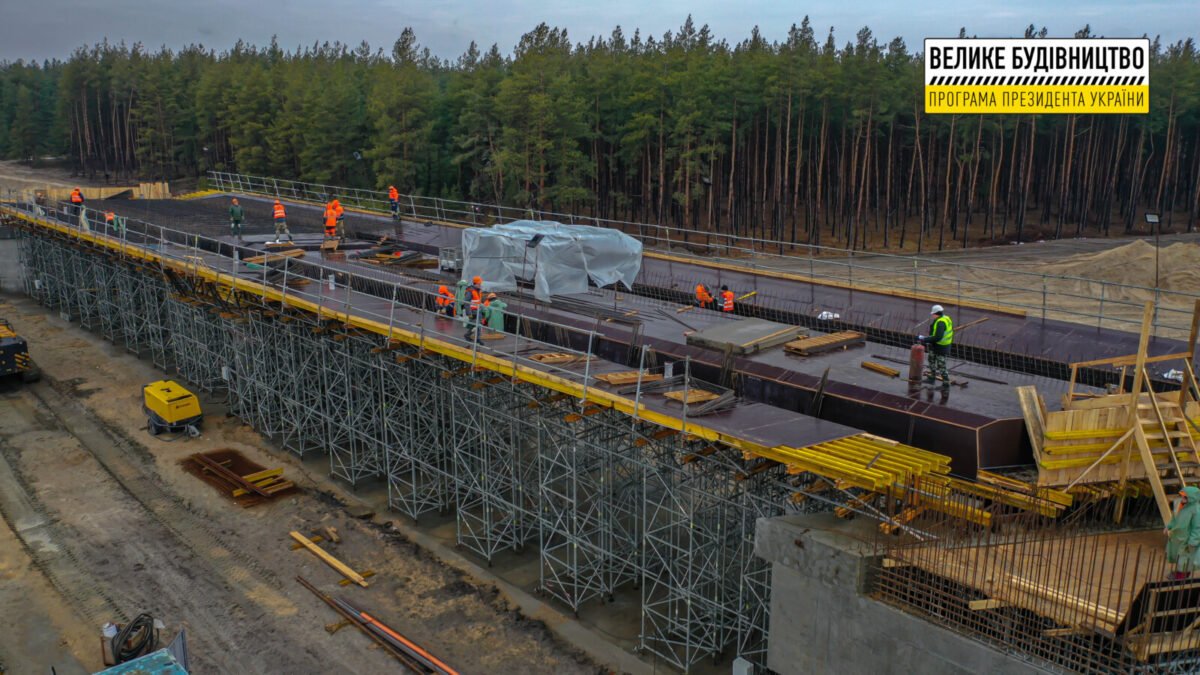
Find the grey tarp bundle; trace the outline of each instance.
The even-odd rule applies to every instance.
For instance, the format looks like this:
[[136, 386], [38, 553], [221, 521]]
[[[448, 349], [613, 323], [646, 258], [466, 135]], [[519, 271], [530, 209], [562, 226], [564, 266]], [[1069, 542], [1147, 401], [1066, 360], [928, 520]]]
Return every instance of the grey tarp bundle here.
[[[589, 279], [599, 287], [621, 282], [630, 289], [640, 269], [642, 253], [641, 243], [620, 231], [598, 227], [523, 220], [487, 228], [470, 228], [462, 232], [463, 277], [468, 280], [475, 276], [483, 278], [483, 291], [510, 291], [516, 289], [518, 280], [533, 281], [535, 297], [547, 301], [552, 296], [587, 292]], [[527, 244], [536, 235], [543, 235], [536, 248], [528, 248]]]

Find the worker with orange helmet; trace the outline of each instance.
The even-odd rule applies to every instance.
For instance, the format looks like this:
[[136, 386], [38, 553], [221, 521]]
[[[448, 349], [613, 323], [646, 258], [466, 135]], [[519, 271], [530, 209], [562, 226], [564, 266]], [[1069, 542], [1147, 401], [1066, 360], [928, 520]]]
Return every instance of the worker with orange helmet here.
[[714, 300], [708, 288], [703, 284], [698, 284], [695, 289], [696, 301], [697, 306], [701, 308], [711, 308]]
[[388, 190], [388, 197], [391, 214], [394, 220], [399, 220], [399, 192], [393, 185], [389, 185]]
[[454, 316], [454, 303], [455, 299], [453, 293], [450, 292], [447, 286], [443, 284], [438, 289], [438, 294], [436, 300], [437, 311], [448, 316]]
[[69, 215], [78, 215], [81, 211], [84, 201], [80, 188], [76, 186], [70, 194], [69, 198], [71, 205]]
[[286, 222], [286, 211], [280, 200], [275, 200], [273, 206], [273, 219], [275, 235], [275, 239], [274, 243], [281, 243], [281, 234], [286, 234], [289, 242], [293, 240]]
[[481, 290], [482, 278], [477, 275], [472, 278], [472, 283], [467, 288], [464, 298], [467, 302], [466, 307], [466, 312], [468, 319], [468, 330], [464, 337], [469, 340], [477, 340], [480, 329], [480, 308], [483, 300]]
[[324, 233], [324, 239], [329, 240], [336, 239], [338, 235], [337, 230], [337, 213], [331, 204], [327, 204], [323, 213]]

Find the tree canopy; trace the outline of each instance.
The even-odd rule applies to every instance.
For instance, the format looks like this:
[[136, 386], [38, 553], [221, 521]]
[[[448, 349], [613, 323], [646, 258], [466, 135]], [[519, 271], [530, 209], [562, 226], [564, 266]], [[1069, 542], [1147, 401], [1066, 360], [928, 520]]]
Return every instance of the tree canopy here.
[[[221, 170], [359, 187], [395, 186], [404, 192], [679, 226], [704, 231], [858, 248], [935, 246], [1134, 229], [1145, 211], [1162, 213], [1165, 224], [1192, 227], [1200, 210], [1200, 58], [1191, 39], [1168, 45], [1152, 42], [1150, 114], [1146, 115], [927, 115], [922, 108], [922, 59], [898, 38], [884, 44], [865, 26], [839, 48], [834, 31], [818, 36], [806, 17], [780, 42], [767, 41], [757, 30], [736, 45], [718, 39], [688, 18], [678, 30], [656, 37], [614, 29], [610, 35], [574, 44], [564, 30], [539, 23], [506, 56], [495, 44], [485, 51], [475, 44], [453, 62], [436, 58], [406, 28], [388, 52], [366, 45], [319, 44], [287, 51], [274, 42], [262, 48], [240, 43], [221, 53], [194, 45], [178, 51], [103, 43], [78, 49], [67, 61], [0, 63], [0, 156], [12, 159], [65, 154], [81, 174], [112, 178], [170, 179]], [[1036, 40], [1047, 33], [1031, 24], [1025, 37]], [[1094, 37], [1086, 26], [1076, 37]]]

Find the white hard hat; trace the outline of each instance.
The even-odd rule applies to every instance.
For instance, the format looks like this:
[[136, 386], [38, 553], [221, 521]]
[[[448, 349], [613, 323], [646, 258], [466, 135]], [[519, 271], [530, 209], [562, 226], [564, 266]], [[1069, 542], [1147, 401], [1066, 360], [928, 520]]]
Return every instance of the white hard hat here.
[[938, 304], [936, 304], [931, 307], [931, 314], [935, 314], [944, 312], [944, 308]]

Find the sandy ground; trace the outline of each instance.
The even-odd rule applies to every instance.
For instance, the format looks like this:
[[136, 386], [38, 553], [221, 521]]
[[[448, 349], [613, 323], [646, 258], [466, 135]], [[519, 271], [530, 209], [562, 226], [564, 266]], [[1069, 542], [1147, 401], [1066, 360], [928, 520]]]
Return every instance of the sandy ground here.
[[[351, 626], [329, 635], [323, 627], [341, 618], [292, 579], [299, 573], [327, 593], [339, 595], [379, 617], [465, 673], [593, 673], [602, 670], [553, 637], [545, 626], [514, 611], [498, 591], [438, 562], [378, 517], [360, 521], [346, 511], [349, 496], [321, 477], [320, 467], [272, 450], [268, 442], [224, 412], [218, 403], [202, 399], [206, 414], [202, 439], [169, 443], [146, 434], [140, 407], [141, 384], [163, 377], [152, 366], [67, 323], [25, 298], [0, 297], [0, 311], [32, 345], [30, 350], [46, 374], [42, 382], [24, 387], [9, 382], [0, 394], [0, 562], [0, 605], [14, 630], [0, 631], [0, 660], [13, 672], [91, 672], [101, 667], [97, 637], [101, 623], [148, 612], [167, 623], [169, 634], [186, 622], [194, 672], [215, 673], [398, 672], [399, 665]], [[245, 510], [220, 497], [212, 487], [181, 471], [177, 461], [191, 453], [231, 446], [265, 467], [282, 466], [301, 492]], [[328, 525], [337, 527], [343, 542], [321, 544], [353, 568], [377, 572], [368, 588], [338, 586], [339, 575], [305, 551], [290, 551], [289, 529], [309, 533]]]

